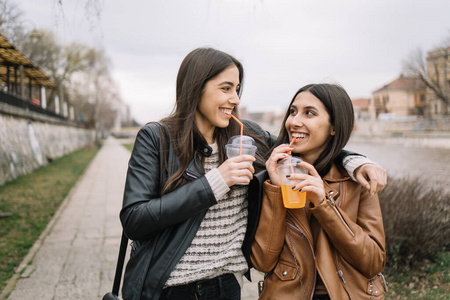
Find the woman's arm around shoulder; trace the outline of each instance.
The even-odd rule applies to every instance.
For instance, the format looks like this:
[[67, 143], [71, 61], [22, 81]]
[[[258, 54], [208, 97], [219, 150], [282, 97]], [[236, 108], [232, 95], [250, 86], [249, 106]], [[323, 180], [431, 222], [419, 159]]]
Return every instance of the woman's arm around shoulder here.
[[370, 193], [374, 194], [383, 190], [387, 183], [387, 178], [386, 171], [380, 166], [373, 162], [365, 156], [357, 153], [348, 151], [343, 149], [337, 158], [336, 158], [335, 162], [339, 165], [345, 169], [350, 176], [352, 180], [357, 182], [363, 186], [366, 189], [370, 191]]
[[255, 122], [251, 120], [245, 119], [243, 119], [242, 122], [245, 127], [246, 128], [253, 133], [259, 137], [265, 144], [268, 150], [270, 148], [274, 145], [277, 137], [269, 132], [269, 131], [264, 130], [260, 125]]

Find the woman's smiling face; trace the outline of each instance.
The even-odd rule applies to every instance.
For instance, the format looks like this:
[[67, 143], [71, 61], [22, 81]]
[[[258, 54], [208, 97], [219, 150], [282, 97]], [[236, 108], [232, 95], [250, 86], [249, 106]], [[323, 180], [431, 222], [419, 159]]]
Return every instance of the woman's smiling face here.
[[296, 140], [293, 146], [293, 152], [301, 155], [303, 159], [309, 163], [313, 164], [320, 154], [326, 147], [334, 133], [334, 129], [330, 122], [329, 115], [323, 103], [316, 97], [308, 91], [305, 91], [298, 94], [290, 106], [290, 114], [285, 123], [285, 127], [289, 135], [289, 139], [291, 140], [296, 136]]
[[209, 143], [212, 143], [212, 136], [216, 127], [224, 128], [228, 126], [231, 113], [235, 106], [239, 105], [240, 101], [238, 93], [240, 88], [239, 71], [235, 65], [232, 65], [210, 80], [205, 85], [195, 116], [196, 123], [200, 131]]

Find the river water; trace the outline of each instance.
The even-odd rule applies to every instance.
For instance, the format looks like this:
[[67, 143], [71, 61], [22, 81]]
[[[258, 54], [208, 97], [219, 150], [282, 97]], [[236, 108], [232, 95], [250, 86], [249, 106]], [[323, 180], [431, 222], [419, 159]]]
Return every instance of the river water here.
[[438, 188], [450, 194], [450, 149], [440, 148], [429, 148], [417, 146], [407, 146], [399, 144], [393, 144], [373, 143], [365, 141], [352, 140], [347, 144], [346, 149], [363, 154], [383, 167], [387, 172], [388, 176], [395, 177], [418, 177], [425, 182], [427, 186]]

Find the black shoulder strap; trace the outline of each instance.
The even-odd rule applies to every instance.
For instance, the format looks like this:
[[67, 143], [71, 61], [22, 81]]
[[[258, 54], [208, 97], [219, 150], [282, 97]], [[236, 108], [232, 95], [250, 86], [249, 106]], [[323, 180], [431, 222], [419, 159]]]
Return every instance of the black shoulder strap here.
[[120, 283], [123, 270], [124, 263], [126, 252], [128, 242], [128, 238], [126, 236], [124, 232], [122, 232], [122, 235], [120, 247], [116, 269], [113, 286], [112, 293], [117, 296], [118, 296], [120, 287]]

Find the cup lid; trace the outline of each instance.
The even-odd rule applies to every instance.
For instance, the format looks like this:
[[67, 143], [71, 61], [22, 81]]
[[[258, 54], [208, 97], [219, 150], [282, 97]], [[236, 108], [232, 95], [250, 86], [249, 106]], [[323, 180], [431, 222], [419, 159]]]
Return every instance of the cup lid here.
[[253, 145], [255, 144], [255, 140], [251, 137], [246, 135], [235, 135], [237, 136], [233, 136], [229, 139], [228, 144], [234, 144], [241, 145], [239, 144]]
[[295, 165], [295, 166], [303, 161], [301, 158], [297, 157], [294, 157], [291, 156], [284, 158], [278, 161], [277, 163], [279, 166], [282, 165]]

